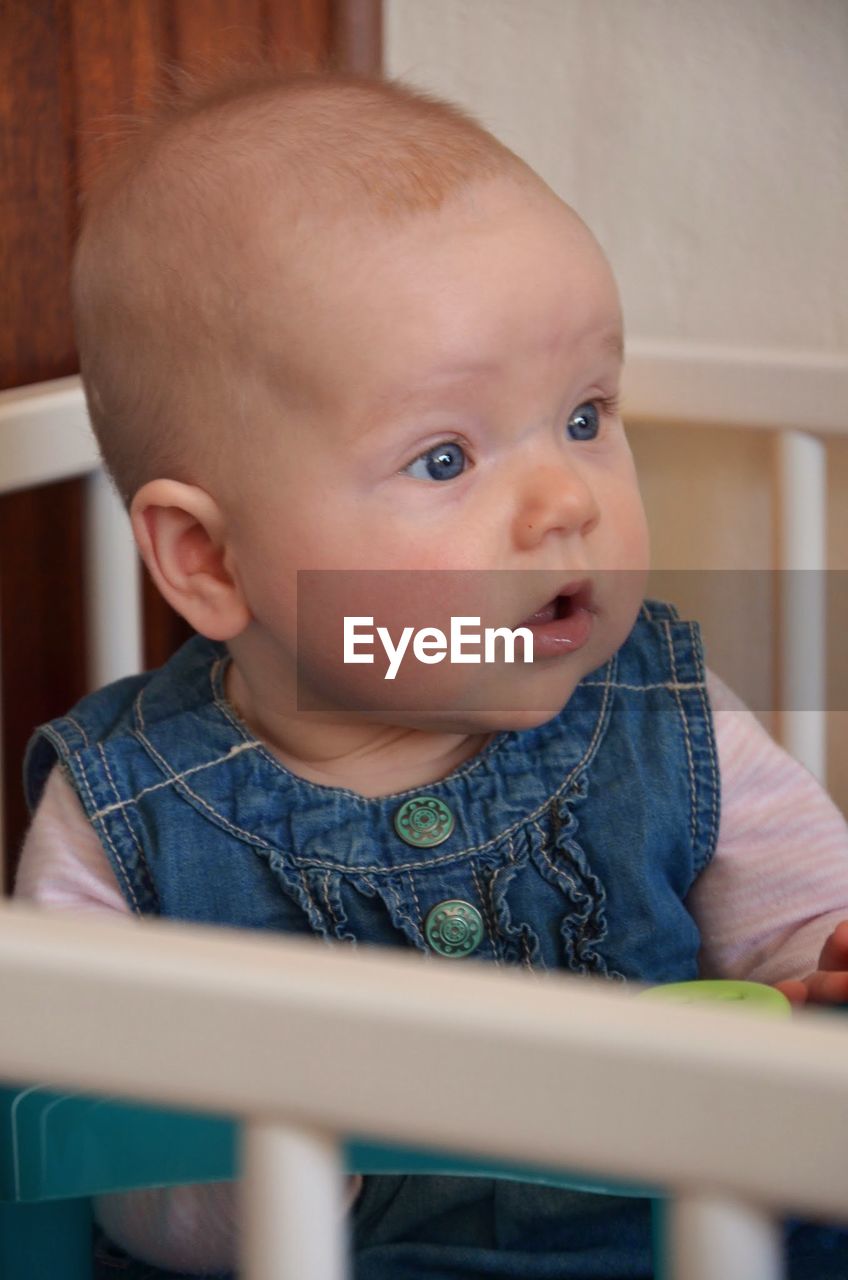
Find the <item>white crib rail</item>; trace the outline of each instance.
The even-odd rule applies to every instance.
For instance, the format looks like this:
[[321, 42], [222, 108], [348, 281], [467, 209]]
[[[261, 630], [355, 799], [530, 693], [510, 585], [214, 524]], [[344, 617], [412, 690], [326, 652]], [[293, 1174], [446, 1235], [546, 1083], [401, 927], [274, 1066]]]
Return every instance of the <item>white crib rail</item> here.
[[[0, 1026], [4, 1030], [0, 1075], [222, 1112], [244, 1118], [244, 1280], [341, 1280], [345, 1276], [342, 1181], [336, 1140], [353, 1134], [571, 1169], [670, 1188], [680, 1199], [671, 1230], [677, 1280], [778, 1280], [780, 1264], [774, 1219], [783, 1212], [822, 1214], [848, 1221], [848, 1059], [844, 1019], [801, 1012], [791, 1021], [764, 1019], [735, 1007], [669, 1006], [638, 1001], [605, 983], [556, 974], [536, 975], [379, 949], [332, 949], [320, 942], [150, 920], [137, 924], [49, 915], [17, 902], [0, 907]], [[724, 1233], [751, 1263], [727, 1270]]]
[[79, 377], [70, 377], [0, 392], [0, 495], [79, 476], [87, 476], [85, 547], [88, 683], [91, 690], [116, 678], [142, 670], [142, 638], [140, 600], [140, 564], [125, 511], [114, 490], [102, 472], [96, 443], [91, 431]]

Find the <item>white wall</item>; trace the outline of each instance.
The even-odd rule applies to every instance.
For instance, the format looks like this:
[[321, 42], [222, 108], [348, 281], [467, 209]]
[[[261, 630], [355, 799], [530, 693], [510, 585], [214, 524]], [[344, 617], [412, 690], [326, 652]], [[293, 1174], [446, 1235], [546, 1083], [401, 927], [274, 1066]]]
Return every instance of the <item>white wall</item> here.
[[[628, 339], [847, 355], [848, 338], [848, 0], [385, 0], [387, 71], [462, 104], [533, 166], [589, 223], [609, 256], [621, 290]], [[658, 568], [765, 570], [773, 564], [771, 446], [765, 434], [641, 426], [630, 430], [648, 511]], [[772, 657], [768, 619], [752, 640], [749, 617], [706, 617], [708, 658], [730, 649], [769, 683]], [[848, 441], [831, 444], [830, 566], [848, 570]], [[848, 811], [848, 714], [831, 715], [830, 787]], [[830, 629], [834, 644], [842, 651], [847, 617]]]
[[848, 254], [844, 251], [848, 208], [848, 4], [843, 0], [387, 0], [387, 69], [465, 104], [577, 208], [602, 242], [618, 274], [630, 333], [636, 336], [832, 351], [848, 349]]

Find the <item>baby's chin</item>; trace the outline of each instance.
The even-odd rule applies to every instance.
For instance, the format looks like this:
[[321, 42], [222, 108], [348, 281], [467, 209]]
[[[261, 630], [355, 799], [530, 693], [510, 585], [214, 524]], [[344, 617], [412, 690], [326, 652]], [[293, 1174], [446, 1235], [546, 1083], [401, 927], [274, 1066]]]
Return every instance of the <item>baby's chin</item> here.
[[554, 686], [541, 687], [531, 693], [527, 691], [519, 697], [504, 690], [499, 694], [488, 693], [477, 699], [470, 695], [439, 707], [433, 700], [427, 705], [396, 705], [366, 708], [361, 706], [355, 712], [361, 719], [417, 730], [423, 733], [442, 733], [474, 735], [533, 729], [548, 722], [559, 714], [570, 699], [579, 680], [575, 678], [564, 684], [561, 678]]

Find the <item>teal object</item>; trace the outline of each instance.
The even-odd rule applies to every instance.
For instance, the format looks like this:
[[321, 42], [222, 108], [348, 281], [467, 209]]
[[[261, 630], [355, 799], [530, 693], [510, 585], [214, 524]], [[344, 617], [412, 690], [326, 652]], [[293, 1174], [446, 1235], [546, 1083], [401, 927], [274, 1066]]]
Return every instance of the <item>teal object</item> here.
[[432, 950], [443, 956], [451, 958], [462, 958], [474, 952], [482, 940], [484, 931], [481, 913], [471, 904], [462, 900], [446, 900], [436, 905], [428, 914], [424, 923], [425, 936]]
[[41, 1087], [17, 1088], [6, 1085], [0, 1091], [0, 1202], [39, 1202], [170, 1183], [222, 1180], [236, 1177], [237, 1125], [229, 1119], [129, 1103], [121, 1100], [58, 1093]]
[[455, 819], [449, 807], [439, 798], [430, 794], [411, 798], [402, 804], [394, 815], [394, 823], [395, 831], [405, 843], [417, 848], [430, 848], [440, 844], [449, 837], [454, 829]]
[[43, 1277], [53, 1280], [91, 1280], [93, 1268], [91, 1202], [87, 1198], [37, 1203], [0, 1203], [0, 1279], [5, 1280], [33, 1280]]
[[[59, 1093], [42, 1086], [18, 1087], [0, 1086], [0, 1280], [92, 1280], [92, 1196], [98, 1193], [193, 1182], [229, 1180], [238, 1176], [238, 1124], [225, 1118], [109, 1099]], [[511, 1179], [604, 1194], [652, 1198], [655, 1258], [660, 1258], [663, 1204], [659, 1190], [598, 1180], [552, 1168], [507, 1161], [486, 1161], [449, 1153], [352, 1137], [342, 1145], [346, 1170], [352, 1173], [423, 1173]], [[655, 1280], [663, 1280], [656, 1263]]]
[[236, 1176], [237, 1125], [229, 1119], [107, 1099], [57, 1093], [41, 1086], [0, 1086], [0, 1280], [92, 1280], [92, 1195], [156, 1185], [231, 1179]]

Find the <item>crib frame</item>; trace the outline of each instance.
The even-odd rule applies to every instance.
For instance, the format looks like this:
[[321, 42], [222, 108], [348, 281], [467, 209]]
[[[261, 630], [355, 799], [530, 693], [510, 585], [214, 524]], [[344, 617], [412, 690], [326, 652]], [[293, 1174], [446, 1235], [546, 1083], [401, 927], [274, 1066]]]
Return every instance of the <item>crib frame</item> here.
[[[646, 1006], [590, 980], [428, 962], [411, 954], [333, 954], [320, 943], [148, 920], [141, 926], [49, 916], [16, 902], [0, 906], [0, 1076], [229, 1114], [243, 1120], [243, 1280], [340, 1280], [347, 1274], [340, 1141], [358, 1135], [668, 1187], [668, 1252], [673, 1280], [776, 1280], [782, 1273], [777, 1219], [788, 1211], [848, 1220], [846, 1029], [826, 1014], [801, 1012], [789, 1023], [760, 1022], [740, 1010]], [[692, 423], [712, 423], [773, 430], [780, 501], [778, 539], [782, 567], [823, 569], [826, 454], [823, 437], [848, 425], [848, 362], [836, 358], [633, 344], [629, 352], [624, 399], [628, 421]], [[100, 470], [77, 378], [0, 393], [0, 493], [85, 474], [91, 688], [141, 667], [139, 565], [122, 508]], [[793, 706], [793, 681], [812, 664], [824, 690], [824, 599], [813, 601], [813, 625], [787, 637], [780, 677], [785, 706]], [[784, 743], [821, 778], [824, 774], [824, 711], [789, 712], [782, 724]], [[229, 1042], [219, 1041], [219, 1025], [238, 1028]]]

